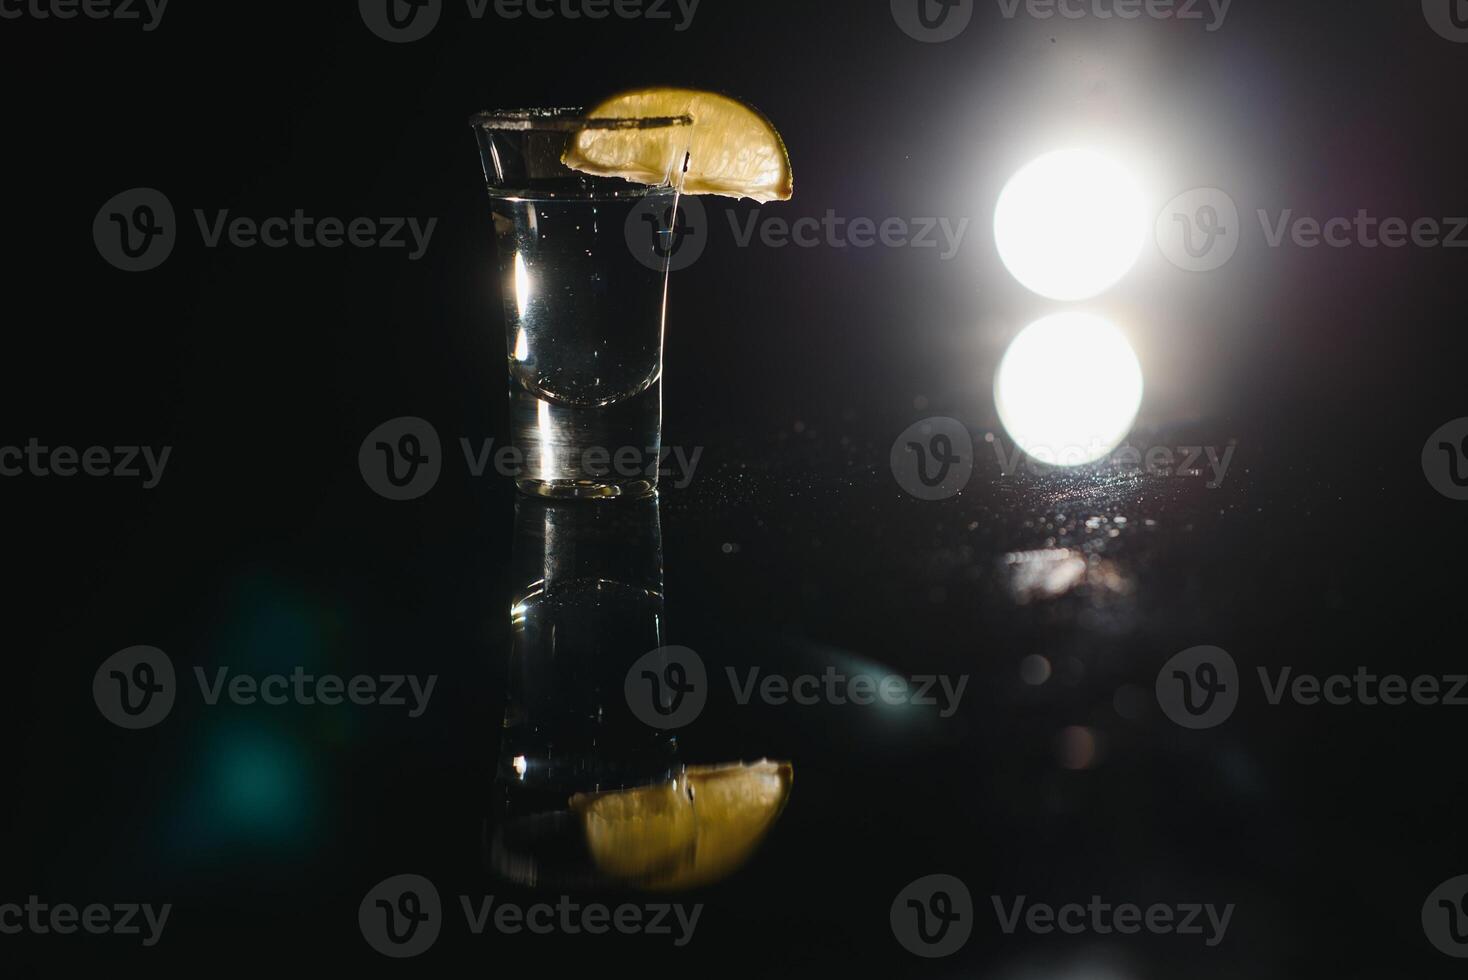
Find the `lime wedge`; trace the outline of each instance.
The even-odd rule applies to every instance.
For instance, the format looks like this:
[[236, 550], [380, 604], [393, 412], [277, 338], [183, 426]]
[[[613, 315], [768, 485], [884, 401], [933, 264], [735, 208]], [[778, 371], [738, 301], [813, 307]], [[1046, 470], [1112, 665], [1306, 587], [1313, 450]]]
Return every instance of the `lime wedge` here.
[[588, 119], [689, 119], [688, 124], [640, 127], [584, 128], [575, 134], [561, 161], [570, 168], [597, 176], [615, 177], [646, 184], [681, 183], [681, 192], [753, 199], [760, 202], [789, 200], [794, 192], [790, 159], [778, 131], [759, 111], [735, 99], [715, 93], [675, 88], [647, 88], [619, 94], [606, 100], [587, 113]]
[[572, 811], [580, 816], [593, 861], [602, 872], [649, 890], [678, 891], [709, 885], [734, 872], [748, 859], [776, 821], [788, 797], [793, 775], [792, 765], [764, 760], [754, 764], [690, 767], [679, 778], [663, 784], [595, 794], [579, 794], [570, 800]]

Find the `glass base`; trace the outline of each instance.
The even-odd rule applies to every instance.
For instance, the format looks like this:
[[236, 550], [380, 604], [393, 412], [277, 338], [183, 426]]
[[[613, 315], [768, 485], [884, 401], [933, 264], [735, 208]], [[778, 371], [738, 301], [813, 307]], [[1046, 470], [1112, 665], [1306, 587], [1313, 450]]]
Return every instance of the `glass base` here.
[[606, 483], [591, 481], [543, 481], [523, 478], [515, 480], [518, 490], [525, 495], [542, 499], [563, 500], [579, 500], [645, 498], [657, 494], [657, 480], [640, 479], [624, 483]]
[[647, 497], [656, 492], [661, 458], [660, 422], [661, 406], [659, 382], [619, 402], [607, 405], [574, 405], [550, 400], [511, 382], [512, 440], [522, 455], [523, 467], [515, 476], [518, 490], [531, 497], [563, 500]]

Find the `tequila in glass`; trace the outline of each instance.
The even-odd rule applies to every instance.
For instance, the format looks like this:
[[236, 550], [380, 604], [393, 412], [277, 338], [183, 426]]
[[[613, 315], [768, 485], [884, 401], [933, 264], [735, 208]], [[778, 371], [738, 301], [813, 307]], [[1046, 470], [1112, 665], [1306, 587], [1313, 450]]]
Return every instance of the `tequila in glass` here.
[[504, 310], [513, 439], [524, 464], [516, 484], [527, 494], [553, 498], [641, 496], [655, 491], [660, 453], [662, 357], [670, 247], [656, 247], [660, 238], [671, 242], [678, 200], [672, 172], [661, 187], [576, 173], [559, 162], [567, 142], [580, 127], [682, 127], [686, 119], [586, 120], [574, 109], [482, 113], [474, 118], [490, 196], [497, 246], [497, 270]]

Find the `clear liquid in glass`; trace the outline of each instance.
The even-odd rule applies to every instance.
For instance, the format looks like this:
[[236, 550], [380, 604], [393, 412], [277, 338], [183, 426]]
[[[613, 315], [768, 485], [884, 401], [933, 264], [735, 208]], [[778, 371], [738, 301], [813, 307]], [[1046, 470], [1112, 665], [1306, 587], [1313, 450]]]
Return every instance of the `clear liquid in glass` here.
[[498, 268], [504, 300], [514, 444], [524, 453], [520, 489], [541, 496], [640, 496], [655, 489], [660, 442], [662, 351], [668, 267], [634, 251], [632, 235], [658, 234], [657, 227], [641, 228], [647, 214], [671, 221], [678, 197], [672, 188], [650, 188], [616, 196], [555, 196], [531, 192], [491, 197], [498, 250]]

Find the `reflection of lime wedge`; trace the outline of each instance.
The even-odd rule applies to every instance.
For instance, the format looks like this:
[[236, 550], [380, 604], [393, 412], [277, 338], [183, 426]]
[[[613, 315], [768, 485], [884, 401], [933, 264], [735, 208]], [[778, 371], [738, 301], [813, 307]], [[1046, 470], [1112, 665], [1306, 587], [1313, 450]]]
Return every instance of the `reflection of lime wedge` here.
[[601, 872], [651, 890], [683, 890], [707, 885], [726, 877], [746, 861], [776, 821], [789, 794], [793, 773], [791, 764], [765, 761], [747, 765], [689, 767], [680, 778], [664, 784], [596, 794], [579, 794], [571, 799], [571, 810], [581, 818], [591, 855]]
[[618, 177], [645, 184], [660, 185], [671, 179], [676, 184], [686, 158], [687, 170], [682, 175], [683, 193], [747, 197], [761, 202], [790, 199], [794, 190], [791, 167], [784, 143], [772, 124], [755, 109], [734, 99], [714, 93], [674, 88], [649, 88], [623, 93], [605, 101], [586, 114], [592, 119], [644, 119], [688, 117], [692, 125], [639, 128], [586, 128], [577, 133], [562, 158], [565, 166], [598, 176]]

